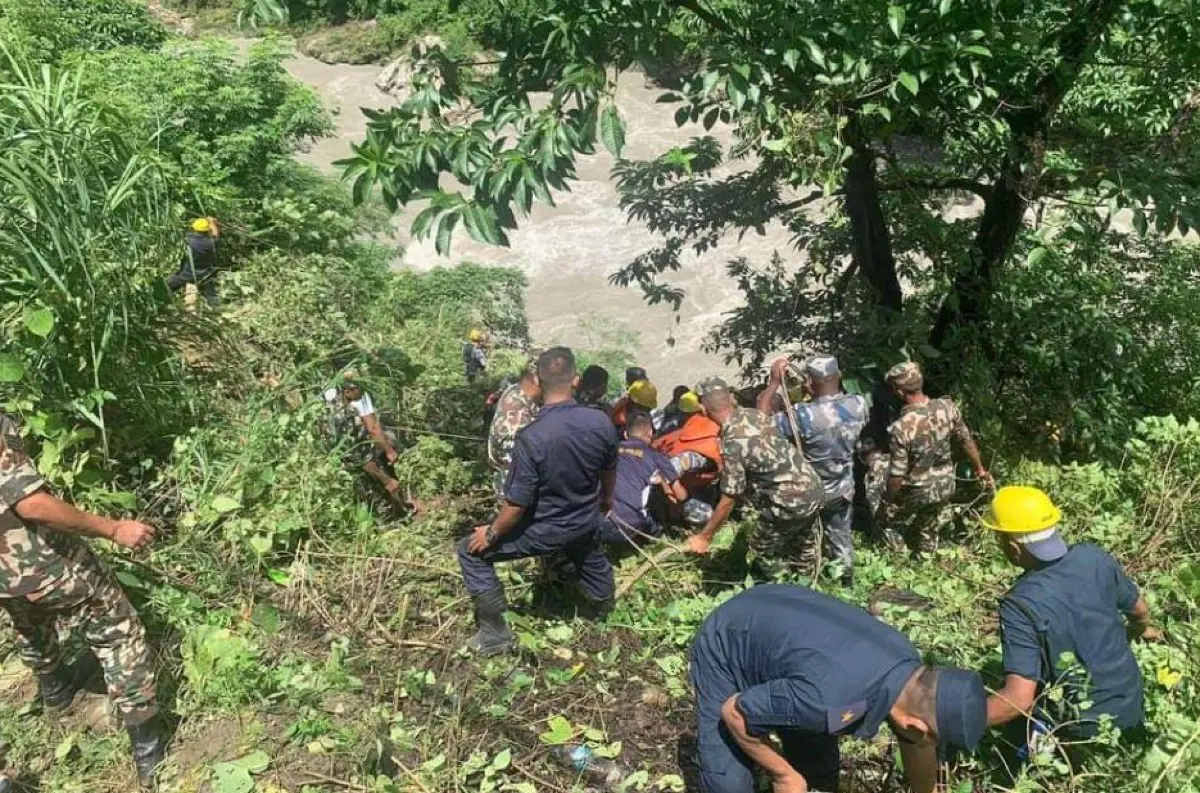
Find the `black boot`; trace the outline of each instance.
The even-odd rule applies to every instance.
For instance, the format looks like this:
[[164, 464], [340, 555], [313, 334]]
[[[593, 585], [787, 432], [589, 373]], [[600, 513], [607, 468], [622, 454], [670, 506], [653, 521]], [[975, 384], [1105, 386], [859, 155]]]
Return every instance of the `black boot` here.
[[165, 759], [167, 743], [167, 735], [158, 718], [153, 717], [136, 725], [127, 725], [127, 731], [131, 739], [132, 751], [140, 785], [145, 789], [153, 786], [156, 772]]
[[46, 711], [62, 711], [70, 707], [81, 688], [73, 676], [69, 667], [59, 665], [53, 672], [37, 675], [38, 695]]
[[39, 695], [45, 709], [49, 711], [62, 711], [70, 707], [78, 693], [86, 688], [89, 682], [100, 674], [99, 664], [95, 657], [89, 653], [85, 653], [69, 665], [60, 664], [53, 672], [37, 676]]
[[473, 596], [476, 623], [479, 630], [467, 641], [467, 648], [475, 654], [486, 657], [510, 651], [514, 643], [514, 637], [508, 626], [504, 615], [507, 610], [507, 604], [503, 588], [498, 588], [480, 595]]
[[587, 598], [587, 604], [582, 613], [585, 618], [596, 622], [600, 622], [606, 619], [613, 609], [615, 604], [615, 597], [611, 597], [600, 599]]

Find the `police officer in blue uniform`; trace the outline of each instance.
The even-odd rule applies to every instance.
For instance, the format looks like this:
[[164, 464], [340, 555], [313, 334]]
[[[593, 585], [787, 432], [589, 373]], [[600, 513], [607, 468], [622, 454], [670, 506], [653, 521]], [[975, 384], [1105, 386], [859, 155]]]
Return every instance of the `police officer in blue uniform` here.
[[[1085, 543], [1068, 546], [1058, 528], [1062, 514], [1045, 492], [1030, 486], [1010, 486], [999, 489], [983, 522], [994, 531], [1006, 559], [1025, 571], [999, 604], [1005, 684], [988, 702], [989, 723], [996, 726], [1034, 713], [1033, 735], [1046, 729], [1075, 741], [1095, 736], [1102, 718], [1107, 716], [1125, 734], [1140, 734], [1144, 717], [1141, 673], [1129, 644], [1129, 638], [1156, 639], [1162, 636], [1152, 625], [1148, 604], [1118, 562], [1098, 546]], [[1064, 684], [1067, 706], [1054, 715], [1036, 707], [1040, 688], [1055, 680]], [[1063, 653], [1070, 653], [1079, 664], [1074, 668], [1062, 662]]]
[[507, 606], [504, 589], [494, 570], [495, 563], [563, 552], [576, 566], [583, 592], [601, 615], [610, 608], [615, 590], [612, 567], [603, 550], [599, 535], [601, 515], [611, 509], [618, 456], [618, 434], [612, 422], [604, 413], [576, 403], [572, 393], [577, 383], [575, 357], [568, 347], [552, 347], [540, 355], [536, 366], [544, 400], [536, 419], [518, 433], [504, 489], [506, 502], [490, 525], [479, 526], [459, 544], [458, 557], [467, 590], [473, 600], [478, 631], [468, 643], [468, 648], [483, 656], [510, 650], [514, 638], [505, 621]]
[[[919, 653], [905, 636], [858, 607], [807, 588], [788, 585], [760, 585], [735, 596], [715, 610], [702, 625], [692, 647], [690, 673], [699, 718], [698, 743], [702, 789], [707, 793], [753, 793], [756, 765], [771, 779], [774, 793], [837, 792], [840, 761], [837, 739], [841, 735], [872, 737], [886, 719], [898, 737], [908, 781], [914, 793], [931, 793], [936, 784], [938, 743], [973, 750], [986, 728], [986, 692], [977, 672], [924, 666]], [[779, 736], [782, 754], [766, 739], [771, 732]]]

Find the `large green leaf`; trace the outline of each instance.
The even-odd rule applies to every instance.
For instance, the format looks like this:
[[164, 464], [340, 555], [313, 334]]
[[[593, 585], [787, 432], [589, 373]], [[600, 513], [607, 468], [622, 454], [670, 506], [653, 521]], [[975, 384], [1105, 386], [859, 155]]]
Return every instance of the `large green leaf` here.
[[36, 309], [32, 308], [26, 308], [23, 315], [23, 322], [25, 326], [31, 333], [44, 338], [48, 336], [54, 327], [55, 321], [54, 313], [50, 310], [45, 308]]
[[616, 157], [621, 156], [625, 142], [625, 128], [615, 104], [609, 104], [602, 112], [600, 118], [600, 137], [606, 148]]
[[14, 383], [19, 381], [23, 378], [25, 370], [23, 362], [15, 356], [10, 354], [0, 354], [0, 382]]

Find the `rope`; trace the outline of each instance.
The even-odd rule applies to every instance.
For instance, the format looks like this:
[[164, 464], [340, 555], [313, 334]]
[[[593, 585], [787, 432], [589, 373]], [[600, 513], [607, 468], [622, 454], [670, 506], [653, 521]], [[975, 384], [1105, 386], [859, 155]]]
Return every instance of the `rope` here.
[[403, 425], [390, 425], [393, 429], [419, 434], [480, 442], [487, 442], [486, 437], [472, 436], [439, 432], [411, 427]]
[[[798, 454], [803, 455], [803, 446], [790, 397], [791, 387], [789, 372], [785, 366], [782, 378], [784, 388], [783, 395], [784, 409]], [[815, 543], [816, 547], [816, 554], [813, 572], [813, 583], [815, 587], [823, 567], [823, 550], [824, 528], [819, 506], [814, 526], [816, 533]]]

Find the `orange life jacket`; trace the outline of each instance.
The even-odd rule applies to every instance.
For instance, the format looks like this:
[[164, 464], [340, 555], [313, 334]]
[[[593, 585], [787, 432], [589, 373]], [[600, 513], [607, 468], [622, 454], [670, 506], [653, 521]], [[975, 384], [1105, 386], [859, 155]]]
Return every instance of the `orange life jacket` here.
[[669, 456], [675, 456], [689, 451], [698, 453], [715, 464], [715, 469], [686, 473], [680, 480], [690, 492], [701, 490], [720, 479], [723, 466], [720, 437], [721, 428], [717, 423], [702, 413], [695, 413], [690, 416], [680, 428], [661, 436], [653, 441], [652, 447]]

